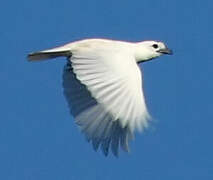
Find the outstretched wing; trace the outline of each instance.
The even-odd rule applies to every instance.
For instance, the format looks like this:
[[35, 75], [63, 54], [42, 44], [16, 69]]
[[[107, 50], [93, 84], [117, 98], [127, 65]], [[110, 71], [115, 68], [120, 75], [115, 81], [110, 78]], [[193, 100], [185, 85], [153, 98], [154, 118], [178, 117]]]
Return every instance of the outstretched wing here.
[[132, 137], [132, 133], [136, 128], [141, 129], [147, 126], [148, 113], [146, 109], [142, 88], [142, 82], [140, 69], [136, 63], [134, 57], [127, 53], [118, 51], [114, 52], [105, 48], [104, 50], [85, 47], [72, 52], [72, 57], [69, 58], [69, 61], [64, 70], [63, 80], [64, 92], [71, 110], [71, 112], [74, 116], [77, 123], [85, 134], [88, 140], [92, 142], [94, 148], [96, 151], [100, 145], [105, 155], [107, 155], [110, 145], [113, 152], [117, 157], [119, 144], [123, 150], [128, 151], [128, 142]]

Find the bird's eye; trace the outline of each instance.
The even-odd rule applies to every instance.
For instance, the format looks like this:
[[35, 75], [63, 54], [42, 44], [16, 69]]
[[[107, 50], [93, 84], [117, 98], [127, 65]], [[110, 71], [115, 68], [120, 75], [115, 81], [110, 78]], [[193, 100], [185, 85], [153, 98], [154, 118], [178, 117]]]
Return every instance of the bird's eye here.
[[156, 49], [158, 48], [158, 45], [157, 44], [153, 44], [152, 47]]

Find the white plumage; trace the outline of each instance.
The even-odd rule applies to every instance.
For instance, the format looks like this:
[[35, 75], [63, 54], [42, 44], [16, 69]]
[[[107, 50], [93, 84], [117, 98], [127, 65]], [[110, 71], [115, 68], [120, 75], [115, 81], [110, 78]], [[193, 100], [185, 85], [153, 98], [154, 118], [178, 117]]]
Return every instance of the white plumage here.
[[100, 145], [105, 155], [108, 155], [108, 151], [110, 146], [114, 155], [118, 156], [119, 145], [125, 151], [129, 151], [128, 144], [129, 140], [133, 138], [133, 133], [135, 129], [141, 130], [147, 126], [149, 118], [149, 114], [146, 107], [142, 86], [141, 72], [137, 63], [157, 57], [165, 53], [171, 55], [171, 51], [161, 42], [147, 41], [136, 43], [98, 39], [89, 39], [71, 43], [63, 46], [48, 50], [33, 53], [28, 56], [29, 60], [40, 60], [58, 57], [59, 56], [66, 56], [68, 60], [67, 65], [64, 67], [63, 80], [64, 93], [76, 122], [80, 127], [82, 131], [86, 136], [88, 140], [92, 142], [94, 148], [96, 151]]

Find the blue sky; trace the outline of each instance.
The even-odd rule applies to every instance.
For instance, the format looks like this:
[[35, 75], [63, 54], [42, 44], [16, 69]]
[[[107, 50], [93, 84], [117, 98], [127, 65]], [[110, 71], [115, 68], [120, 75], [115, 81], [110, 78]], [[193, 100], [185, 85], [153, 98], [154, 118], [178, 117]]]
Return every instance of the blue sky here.
[[[178, 0], [174, 1], [168, 0], [142, 0], [129, 1], [121, 0], [110, 0], [106, 1], [98, 0], [85, 1], [63, 0], [59, 1], [51, 0], [39, 0], [35, 1], [23, 0], [21, 1], [5, 1], [1, 3], [0, 19], [1, 23], [1, 39], [0, 72], [1, 91], [0, 96], [1, 117], [0, 124], [0, 179], [9, 180], [91, 180], [100, 179], [105, 180], [118, 179], [127, 180], [132, 179], [137, 180], [141, 179], [152, 180], [186, 180], [190, 179], [197, 180], [203, 179], [208, 180], [213, 179], [213, 145], [212, 140], [213, 134], [212, 130], [213, 122], [212, 101], [213, 83], [212, 85], [213, 64], [212, 45], [213, 35], [212, 10], [213, 2], [209, 0], [200, 1], [196, 0]], [[142, 134], [136, 134], [136, 139], [131, 144], [131, 154], [122, 153], [118, 159], [112, 156], [104, 157], [101, 152], [96, 153], [80, 133], [69, 112], [62, 90], [62, 72], [65, 62], [63, 58], [57, 60], [38, 63], [30, 63], [26, 61], [26, 56], [29, 52], [54, 47], [71, 41], [94, 37], [133, 41], [150, 40], [163, 40], [174, 52], [174, 56], [165, 56], [142, 65], [146, 100], [150, 112], [154, 120], [150, 128]]]

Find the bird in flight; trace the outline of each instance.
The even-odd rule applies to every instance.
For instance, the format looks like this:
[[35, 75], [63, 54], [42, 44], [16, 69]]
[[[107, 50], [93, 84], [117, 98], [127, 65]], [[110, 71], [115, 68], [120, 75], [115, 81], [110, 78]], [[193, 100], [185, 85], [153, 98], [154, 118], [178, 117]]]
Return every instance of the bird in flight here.
[[67, 100], [71, 113], [74, 117], [76, 123], [85, 135], [88, 141], [92, 143], [94, 149], [97, 151], [100, 146], [105, 156], [107, 156], [110, 148], [114, 156], [118, 156], [120, 148], [129, 153], [129, 148], [128, 143], [133, 138], [135, 130], [142, 130], [147, 127], [150, 116], [146, 107], [143, 91], [142, 76], [138, 63], [145, 62], [158, 57], [164, 54], [172, 54], [172, 51], [162, 42], [154, 41], [130, 42], [102, 39], [86, 39], [67, 44], [62, 46], [51, 49], [35, 52], [28, 55], [28, 61], [37, 61], [56, 58], [61, 56], [67, 58], [67, 63], [64, 68], [63, 75], [63, 82], [64, 94]]

